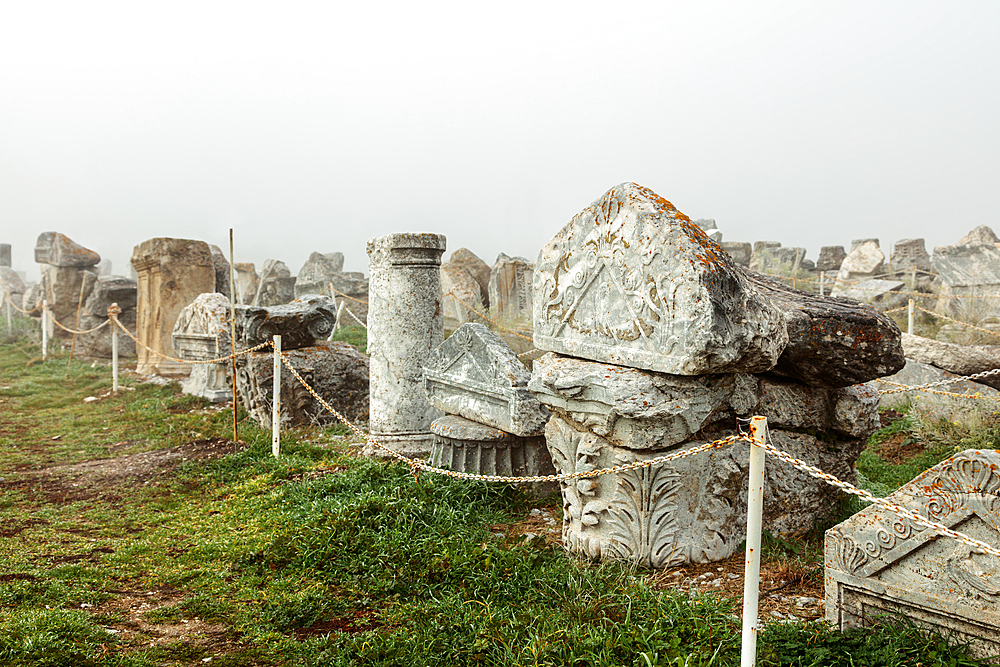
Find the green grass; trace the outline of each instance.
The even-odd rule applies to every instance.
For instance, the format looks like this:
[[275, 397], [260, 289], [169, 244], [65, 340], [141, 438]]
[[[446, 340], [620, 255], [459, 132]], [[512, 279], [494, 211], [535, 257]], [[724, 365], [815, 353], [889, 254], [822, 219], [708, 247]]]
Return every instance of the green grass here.
[[[242, 448], [215, 460], [185, 461], [171, 473], [76, 500], [53, 502], [20, 488], [0, 488], [0, 553], [0, 665], [128, 666], [177, 665], [637, 665], [735, 665], [739, 663], [739, 610], [728, 600], [655, 589], [641, 572], [614, 562], [597, 566], [572, 558], [556, 547], [497, 538], [493, 526], [518, 520], [535, 504], [514, 488], [422, 475], [415, 479], [408, 468], [357, 458], [355, 447], [329, 437], [346, 433], [343, 428], [293, 430], [283, 433], [281, 459], [270, 455], [270, 437], [240, 415]], [[231, 435], [231, 414], [179, 393], [178, 386], [142, 385], [126, 374], [122, 393], [102, 397], [109, 384], [108, 368], [58, 358], [30, 365], [16, 342], [0, 346], [0, 477], [10, 480], [39, 468], [172, 447], [195, 439]], [[760, 634], [760, 665], [967, 665], [960, 651], [904, 625], [842, 635], [821, 623], [771, 624]], [[818, 573], [819, 544], [770, 539], [764, 544], [767, 558], [800, 558]], [[870, 465], [865, 473], [876, 483], [890, 485], [928, 461], [898, 470]], [[967, 432], [940, 444], [946, 450], [975, 435]], [[175, 636], [156, 634], [186, 626], [203, 630]], [[909, 422], [892, 426], [899, 431], [918, 428]]]

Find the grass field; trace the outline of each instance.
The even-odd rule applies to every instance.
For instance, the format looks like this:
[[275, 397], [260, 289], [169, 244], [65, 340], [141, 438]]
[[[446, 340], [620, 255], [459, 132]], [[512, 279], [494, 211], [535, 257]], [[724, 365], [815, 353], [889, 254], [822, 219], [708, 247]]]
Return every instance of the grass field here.
[[[36, 346], [23, 335], [2, 339], [0, 349], [0, 665], [28, 666], [273, 665], [691, 665], [739, 665], [740, 595], [706, 592], [694, 581], [706, 573], [739, 572], [740, 562], [652, 573], [616, 564], [593, 565], [568, 556], [558, 544], [561, 503], [555, 496], [533, 501], [511, 486], [453, 481], [358, 457], [358, 445], [343, 427], [284, 432], [280, 460], [270, 455], [270, 437], [240, 415], [239, 442], [232, 442], [232, 413], [180, 393], [176, 385], [143, 384], [135, 374], [122, 374], [123, 391], [110, 395], [110, 369], [56, 354], [41, 363]], [[875, 631], [842, 634], [819, 622], [788, 618], [767, 623], [759, 639], [759, 665], [973, 665], [959, 649], [896, 620]], [[950, 432], [902, 415], [877, 434], [858, 465], [872, 487], [890, 490], [966, 442], [995, 443], [997, 434], [987, 423], [977, 432]], [[821, 531], [810, 541], [767, 540], [765, 571], [785, 581], [783, 593], [822, 590]]]

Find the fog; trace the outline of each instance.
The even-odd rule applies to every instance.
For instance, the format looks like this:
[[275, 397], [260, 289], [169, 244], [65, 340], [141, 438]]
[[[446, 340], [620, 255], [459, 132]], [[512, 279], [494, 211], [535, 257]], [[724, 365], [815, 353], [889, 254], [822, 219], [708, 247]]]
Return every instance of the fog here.
[[295, 274], [312, 251], [345, 253], [345, 270], [367, 272], [366, 239], [399, 230], [445, 233], [449, 251], [466, 246], [491, 264], [500, 251], [529, 258], [577, 212], [618, 182], [634, 181], [655, 190], [692, 218], [714, 218], [728, 241], [774, 240], [806, 248], [814, 260], [821, 245], [848, 245], [853, 238], [877, 236], [887, 252], [898, 239], [924, 237], [928, 247], [953, 243], [979, 223], [1000, 228], [1000, 2], [681, 3], [184, 3], [94, 2], [6, 3], [0, 11], [0, 241], [13, 244], [13, 266], [38, 279], [32, 248], [41, 231], [59, 231], [113, 261], [115, 273], [124, 274], [133, 246], [156, 235], [202, 239], [228, 249], [228, 229], [234, 228], [236, 261], [283, 260]]

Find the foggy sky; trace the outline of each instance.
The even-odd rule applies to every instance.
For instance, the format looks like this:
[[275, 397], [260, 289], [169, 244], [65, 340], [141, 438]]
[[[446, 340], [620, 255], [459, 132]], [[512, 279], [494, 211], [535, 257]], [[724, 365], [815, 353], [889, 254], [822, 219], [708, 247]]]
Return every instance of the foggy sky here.
[[133, 246], [155, 235], [202, 239], [228, 249], [228, 229], [234, 228], [237, 261], [283, 260], [295, 274], [312, 251], [345, 253], [345, 270], [367, 271], [366, 239], [391, 232], [426, 231], [446, 234], [449, 251], [466, 246], [491, 264], [500, 251], [534, 260], [540, 247], [580, 210], [620, 181], [634, 181], [651, 188], [693, 218], [714, 218], [728, 241], [780, 240], [785, 246], [805, 246], [814, 260], [821, 245], [849, 245], [852, 238], [878, 237], [886, 254], [897, 239], [925, 237], [928, 248], [953, 243], [979, 223], [1000, 231], [1000, 2], [665, 3], [451, 3], [45, 2], [5, 3], [0, 11], [0, 241], [13, 244], [14, 267], [38, 279], [32, 248], [41, 231], [59, 231], [110, 259], [122, 275]]

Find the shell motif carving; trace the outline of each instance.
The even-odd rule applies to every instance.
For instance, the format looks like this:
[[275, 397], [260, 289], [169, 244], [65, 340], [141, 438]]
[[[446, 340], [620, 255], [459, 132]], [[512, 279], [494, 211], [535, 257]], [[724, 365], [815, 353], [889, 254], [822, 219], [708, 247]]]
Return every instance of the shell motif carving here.
[[665, 466], [634, 469], [619, 474], [619, 484], [611, 504], [613, 511], [607, 520], [612, 528], [611, 547], [619, 557], [630, 560], [643, 567], [661, 568], [670, 565], [672, 557], [677, 553], [673, 538], [676, 531], [675, 512], [680, 476], [674, 469]]
[[992, 495], [1000, 494], [1000, 477], [995, 465], [983, 460], [967, 456], [958, 456], [946, 471], [942, 472], [940, 479], [943, 485], [953, 493], [974, 493]]
[[843, 536], [838, 540], [837, 551], [838, 559], [844, 571], [854, 574], [860, 568], [866, 564], [869, 560], [864, 549], [857, 544], [854, 540], [849, 537]]

